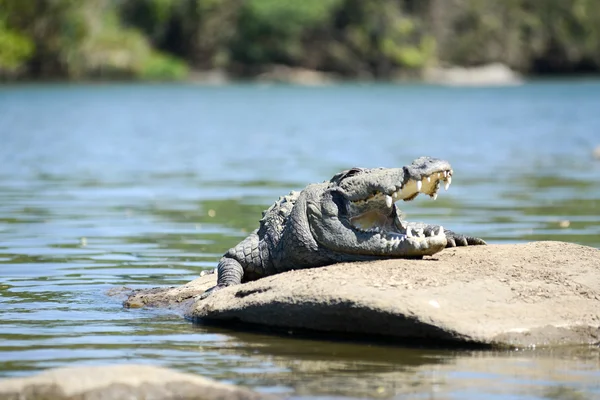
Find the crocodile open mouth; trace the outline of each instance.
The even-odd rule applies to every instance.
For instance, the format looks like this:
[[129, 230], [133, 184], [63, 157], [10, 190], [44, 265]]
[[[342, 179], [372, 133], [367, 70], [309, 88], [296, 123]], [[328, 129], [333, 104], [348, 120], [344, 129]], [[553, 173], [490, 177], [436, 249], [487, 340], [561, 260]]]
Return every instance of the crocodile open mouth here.
[[[404, 225], [400, 218], [400, 212], [394, 203], [401, 200], [406, 201], [411, 201], [421, 193], [428, 195], [435, 201], [442, 183], [447, 191], [452, 181], [453, 170], [438, 170], [428, 175], [422, 176], [420, 180], [410, 179], [403, 182], [387, 193], [381, 192], [376, 192], [364, 199], [348, 202], [348, 213], [349, 219], [354, 228], [360, 231], [400, 234], [412, 237], [413, 232]], [[421, 233], [424, 237], [438, 234], [438, 232], [414, 232], [417, 237]]]

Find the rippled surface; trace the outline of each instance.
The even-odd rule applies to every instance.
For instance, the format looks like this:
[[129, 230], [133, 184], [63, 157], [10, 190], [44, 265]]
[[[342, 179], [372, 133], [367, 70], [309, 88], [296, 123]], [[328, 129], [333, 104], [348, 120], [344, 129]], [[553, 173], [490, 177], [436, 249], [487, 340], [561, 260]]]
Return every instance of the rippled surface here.
[[104, 295], [114, 286], [143, 287], [180, 284], [195, 278], [203, 268], [214, 267], [221, 254], [255, 228], [261, 211], [282, 194], [328, 178], [335, 172], [353, 166], [400, 166], [423, 154], [449, 159], [455, 170], [453, 186], [434, 202], [423, 198], [401, 206], [411, 220], [430, 221], [498, 243], [537, 240], [562, 240], [600, 247], [600, 162], [592, 157], [593, 148], [600, 145], [600, 83], [541, 83], [512, 88], [464, 89], [417, 86], [350, 86], [312, 88], [254, 86], [208, 87], [167, 85], [145, 86], [0, 86], [0, 376], [17, 376], [61, 365], [138, 362], [163, 365], [298, 398], [332, 397], [390, 397], [408, 394], [418, 398], [497, 399], [600, 398], [600, 357], [598, 348], [500, 353], [427, 350], [260, 335], [192, 325], [178, 317], [154, 310], [122, 310], [119, 300]]

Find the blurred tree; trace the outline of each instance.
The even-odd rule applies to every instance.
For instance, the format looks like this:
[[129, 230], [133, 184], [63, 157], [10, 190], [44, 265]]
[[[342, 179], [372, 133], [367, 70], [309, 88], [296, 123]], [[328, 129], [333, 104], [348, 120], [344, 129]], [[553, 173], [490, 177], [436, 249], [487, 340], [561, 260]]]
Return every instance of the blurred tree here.
[[403, 74], [416, 75], [430, 63], [470, 66], [499, 61], [524, 72], [543, 73], [600, 72], [600, 8], [595, 0], [306, 0], [299, 1], [265, 0], [0, 0], [0, 77], [20, 77], [86, 79], [90, 78], [181, 79], [187, 75], [187, 65], [199, 70], [222, 69], [236, 76], [254, 76], [276, 64], [334, 72], [346, 77], [389, 78]]
[[[314, 0], [292, 1], [266, 0], [247, 0], [243, 5], [238, 15], [237, 22], [237, 29], [230, 42], [230, 61], [239, 73], [257, 73], [262, 65], [277, 64], [283, 64], [295, 66], [303, 64], [303, 59], [310, 56], [310, 44], [304, 42], [310, 32], [319, 26], [331, 20], [334, 12], [341, 3], [341, 0]], [[319, 38], [326, 41], [328, 38]]]
[[502, 62], [525, 72], [544, 73], [598, 71], [600, 67], [600, 8], [595, 0], [506, 0], [501, 2], [492, 0], [431, 0], [430, 8], [425, 17], [429, 24], [428, 28], [435, 34], [439, 47], [439, 58], [451, 64], [460, 65], [478, 65], [496, 61]]
[[29, 75], [38, 78], [49, 78], [66, 77], [76, 79], [95, 77], [105, 78], [142, 78], [171, 79], [184, 77], [186, 70], [185, 65], [172, 57], [155, 52], [141, 33], [135, 30], [123, 28], [112, 0], [88, 0], [84, 2], [76, 0], [40, 0], [32, 1], [10, 0], [0, 0], [0, 8], [5, 16], [5, 25], [22, 35], [21, 41], [14, 42], [14, 37], [9, 41], [24, 54]]
[[73, 31], [75, 27], [68, 18], [73, 2], [68, 0], [38, 1], [0, 0], [0, 9], [4, 15], [6, 26], [11, 30], [19, 32], [34, 48], [35, 52], [28, 57], [27, 69], [31, 75], [39, 77], [48, 77], [56, 75], [63, 75], [64, 68], [61, 62], [60, 52], [64, 45], [64, 39], [69, 35], [77, 33]]
[[339, 41], [347, 50], [343, 51], [338, 50], [336, 54], [345, 55], [337, 59], [337, 63], [340, 68], [342, 63], [353, 67], [355, 74], [384, 78], [388, 78], [400, 71], [420, 70], [435, 58], [435, 39], [425, 31], [419, 19], [408, 14], [405, 10], [406, 3], [395, 0], [346, 0], [343, 7], [338, 13], [336, 17], [337, 36]]
[[17, 74], [22, 70], [25, 64], [33, 54], [34, 50], [34, 44], [30, 38], [16, 31], [6, 28], [5, 15], [0, 15], [0, 76], [5, 75], [9, 76]]
[[123, 27], [114, 9], [108, 8], [110, 3], [104, 2], [95, 10], [89, 9], [86, 13], [80, 16], [84, 20], [82, 24], [87, 28], [86, 34], [76, 38], [73, 42], [66, 46], [63, 56], [66, 62], [70, 76], [76, 78], [90, 77], [111, 78], [172, 79], [182, 79], [187, 73], [187, 68], [184, 63], [169, 55], [155, 51], [150, 45], [145, 36], [139, 30]]
[[312, 0], [300, 2], [285, 2], [274, 0], [248, 0], [240, 12], [237, 33], [230, 44], [231, 59], [238, 72], [253, 74], [259, 72], [263, 66], [273, 63], [304, 67], [336, 72], [348, 76], [360, 76], [389, 78], [400, 70], [419, 70], [435, 57], [435, 43], [433, 37], [425, 33], [419, 22], [402, 11], [403, 3], [396, 0]]
[[573, 0], [569, 1], [549, 0], [540, 3], [533, 0], [523, 0], [523, 6], [530, 11], [530, 18], [536, 22], [529, 30], [529, 34], [536, 39], [536, 46], [531, 49], [531, 59], [530, 70], [539, 73], [548, 73], [565, 72], [569, 73], [598, 71], [600, 67], [600, 8], [598, 2], [594, 0]]
[[148, 35], [154, 45], [161, 50], [174, 54], [189, 61], [197, 69], [226, 68], [229, 60], [228, 43], [235, 33], [237, 15], [244, 0], [130, 0], [120, 3], [120, 8], [125, 22], [140, 29]]

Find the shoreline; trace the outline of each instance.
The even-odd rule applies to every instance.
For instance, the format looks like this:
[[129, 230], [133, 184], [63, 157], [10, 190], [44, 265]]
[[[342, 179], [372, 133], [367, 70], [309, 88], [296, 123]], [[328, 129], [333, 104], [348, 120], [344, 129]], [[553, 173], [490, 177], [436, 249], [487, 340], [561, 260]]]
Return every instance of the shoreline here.
[[17, 87], [54, 86], [72, 86], [76, 87], [91, 86], [152, 86], [171, 85], [213, 87], [245, 86], [268, 87], [282, 87], [287, 86], [296, 87], [317, 88], [339, 86], [412, 86], [440, 87], [455, 88], [502, 88], [536, 84], [577, 84], [600, 83], [600, 74], [587, 76], [558, 76], [554, 77], [526, 76], [520, 85], [446, 85], [434, 83], [423, 80], [370, 80], [346, 79], [320, 85], [312, 85], [284, 82], [263, 82], [252, 79], [234, 79], [218, 84], [208, 81], [190, 79], [169, 81], [139, 80], [134, 79], [128, 80], [38, 80], [8, 81], [0, 81], [0, 88]]

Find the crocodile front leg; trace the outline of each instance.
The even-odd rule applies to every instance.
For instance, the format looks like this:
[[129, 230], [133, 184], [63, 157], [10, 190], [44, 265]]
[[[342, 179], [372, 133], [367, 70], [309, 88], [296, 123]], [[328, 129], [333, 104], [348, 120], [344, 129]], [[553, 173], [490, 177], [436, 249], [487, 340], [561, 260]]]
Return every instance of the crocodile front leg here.
[[274, 273], [268, 251], [266, 241], [258, 239], [257, 231], [254, 231], [245, 239], [237, 245], [229, 250], [220, 260], [217, 268], [218, 276], [216, 286], [206, 291], [200, 298], [206, 298], [209, 294], [226, 287], [240, 284], [249, 281], [258, 279], [266, 275], [271, 275]]
[[200, 299], [204, 299], [214, 292], [229, 286], [240, 284], [244, 274], [243, 266], [236, 260], [227, 256], [223, 256], [219, 262], [217, 269], [218, 276], [217, 281], [217, 285], [205, 291], [200, 297]]

